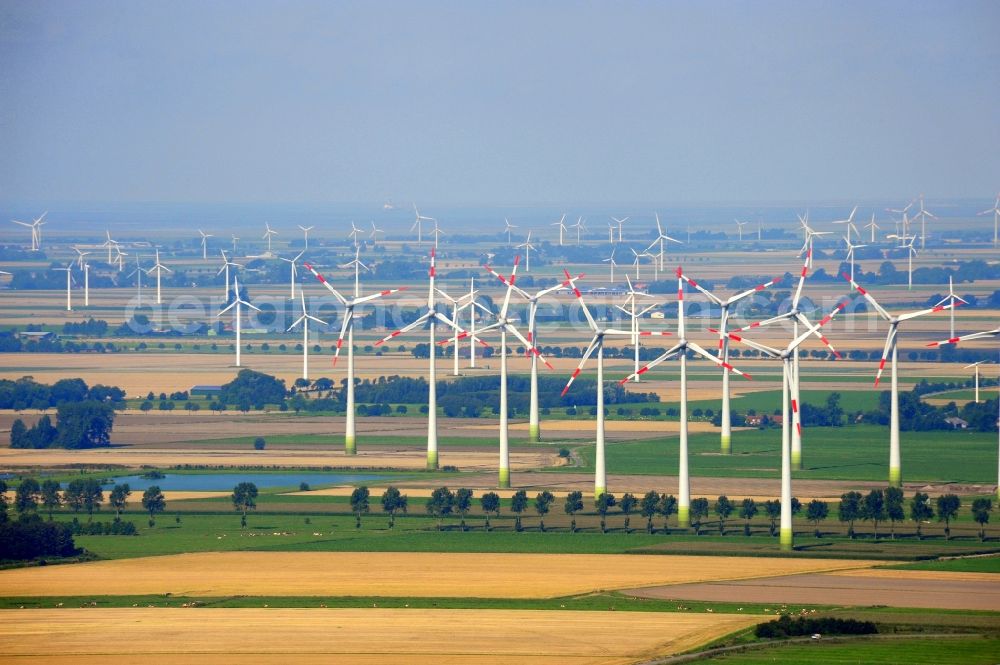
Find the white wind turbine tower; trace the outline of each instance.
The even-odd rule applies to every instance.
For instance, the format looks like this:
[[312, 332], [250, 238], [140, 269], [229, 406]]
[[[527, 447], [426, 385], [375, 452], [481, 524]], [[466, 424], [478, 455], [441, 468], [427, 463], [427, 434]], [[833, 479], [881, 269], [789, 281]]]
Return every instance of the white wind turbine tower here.
[[272, 237], [278, 234], [269, 225], [269, 223], [265, 222], [266, 229], [265, 233], [262, 237], [267, 243], [267, 248], [266, 252], [267, 256], [272, 256]]
[[989, 214], [993, 214], [994, 218], [994, 227], [993, 246], [998, 247], [998, 229], [1000, 229], [1000, 195], [999, 193], [991, 209], [985, 210], [976, 214], [980, 216]]
[[678, 244], [682, 244], [682, 242], [665, 234], [662, 227], [658, 213], [655, 213], [655, 217], [658, 234], [658, 236], [646, 249], [647, 253], [652, 248], [658, 244], [659, 246], [659, 270], [664, 270], [664, 259], [669, 242], [673, 242]]
[[238, 241], [241, 239], [233, 234], [231, 234], [232, 242], [232, 250], [235, 259], [238, 252]]
[[901, 487], [901, 462], [899, 432], [898, 356], [897, 342], [899, 324], [918, 317], [952, 308], [955, 304], [941, 305], [896, 316], [891, 314], [879, 304], [871, 294], [846, 275], [844, 276], [875, 310], [889, 325], [886, 341], [875, 379], [875, 387], [878, 387], [887, 359], [891, 359], [891, 391], [889, 485], [897, 487]]
[[538, 349], [536, 319], [539, 301], [544, 297], [562, 288], [575, 287], [575, 281], [582, 278], [582, 274], [574, 278], [569, 277], [567, 272], [567, 279], [557, 285], [539, 290], [531, 294], [525, 291], [502, 275], [496, 272], [488, 264], [483, 267], [509, 289], [514, 291], [528, 303], [528, 322], [527, 341], [531, 344], [525, 349], [530, 358], [529, 442], [534, 443], [540, 442], [540, 428], [538, 386], [538, 360], [540, 356]]
[[439, 244], [439, 235], [447, 235], [444, 231], [440, 229], [437, 221], [435, 221], [434, 226], [432, 232], [434, 239], [434, 248], [437, 249]]
[[428, 407], [427, 467], [431, 470], [438, 469], [436, 377], [436, 325], [439, 321], [452, 329], [464, 333], [459, 326], [444, 315], [437, 311], [435, 280], [436, 271], [435, 266], [435, 249], [430, 252], [429, 285], [426, 311], [413, 322], [376, 342], [376, 347], [396, 337], [425, 324], [429, 324], [429, 371], [428, 382], [429, 386]]
[[567, 215], [563, 214], [559, 221], [550, 224], [558, 227], [559, 235], [559, 245], [563, 247], [564, 241], [564, 233], [567, 227], [564, 224], [566, 216]]
[[123, 253], [117, 244], [115, 247], [116, 254], [114, 262], [117, 262], [118, 268], [119, 273], [123, 271], [124, 265], [124, 257], [128, 256], [128, 254], [124, 252]]
[[356, 455], [355, 387], [355, 375], [353, 332], [355, 317], [355, 308], [360, 305], [406, 289], [406, 287], [385, 290], [364, 297], [360, 296], [360, 269], [369, 270], [359, 259], [359, 250], [356, 249], [355, 258], [348, 263], [338, 267], [345, 268], [354, 267], [354, 283], [353, 296], [349, 299], [340, 294], [308, 261], [303, 265], [327, 288], [344, 307], [341, 329], [338, 338], [333, 363], [335, 367], [346, 335], [348, 349], [346, 423], [345, 421], [345, 455]]
[[[806, 331], [792, 339], [784, 349], [776, 349], [729, 333], [730, 338], [748, 345], [769, 357], [781, 360], [782, 364], [782, 426], [781, 455], [781, 484], [779, 545], [782, 550], [791, 551], [794, 545], [794, 535], [792, 523], [792, 501], [791, 478], [792, 461], [790, 451], [790, 441], [789, 404], [793, 413], [797, 410], [797, 403], [790, 399], [790, 388], [794, 381], [792, 355], [805, 340], [819, 330], [825, 324], [823, 322], [808, 326]], [[822, 321], [829, 321], [844, 305], [840, 305]]]
[[198, 229], [201, 239], [200, 241], [203, 252], [203, 260], [207, 260], [207, 239], [214, 236], [211, 234], [207, 234], [200, 229]]
[[[499, 430], [500, 455], [498, 475], [498, 486], [502, 488], [510, 488], [508, 394], [507, 377], [507, 335], [511, 334], [525, 345], [526, 353], [540, 357], [538, 349], [531, 344], [514, 325], [514, 321], [508, 317], [511, 295], [515, 289], [516, 273], [521, 257], [516, 256], [510, 277], [504, 281], [507, 287], [502, 305], [497, 314], [497, 321], [481, 329], [480, 334], [496, 330], [500, 331], [500, 365]], [[550, 370], [552, 367], [543, 357], [542, 360]]]
[[16, 220], [11, 220], [14, 223], [31, 229], [31, 251], [40, 251], [41, 247], [41, 226], [46, 222], [42, 221], [47, 214], [46, 210], [42, 215], [35, 219], [30, 223], [23, 222]]
[[322, 325], [327, 325], [326, 322], [309, 314], [304, 298], [304, 292], [301, 288], [299, 292], [303, 314], [289, 326], [286, 332], [290, 331], [301, 323], [303, 331], [303, 369], [302, 378], [308, 381], [308, 358], [309, 340], [308, 325], [309, 321], [313, 321]]
[[308, 250], [308, 235], [310, 231], [315, 227], [311, 226], [306, 227], [301, 225], [297, 225], [299, 229], [303, 231], [304, 235], [304, 250]]
[[645, 314], [657, 307], [656, 302], [640, 309], [637, 299], [640, 297], [645, 298], [654, 298], [647, 293], [635, 291], [630, 279], [626, 276], [626, 280], [628, 284], [628, 295], [624, 306], [616, 304], [616, 307], [630, 317], [631, 342], [633, 346], [634, 364], [634, 370], [633, 379], [636, 383], [640, 382], [639, 373], [640, 337], [649, 336], [670, 336], [668, 332], [639, 331], [639, 319]]
[[[478, 341], [476, 337], [476, 313], [477, 309], [481, 311], [488, 316], [492, 316], [492, 312], [486, 307], [479, 302], [476, 298], [477, 293], [474, 287], [474, 277], [470, 277], [469, 306], [470, 313], [469, 342], [470, 362], [469, 367], [475, 369], [476, 350], [475, 346]], [[489, 253], [488, 258], [490, 262], [495, 255]], [[456, 335], [456, 350], [458, 340]]]
[[742, 234], [743, 228], [750, 222], [745, 222], [735, 219], [734, 220], [738, 227], [738, 239], [742, 244], [743, 238]]
[[605, 460], [605, 426], [604, 403], [604, 338], [609, 335], [616, 336], [631, 337], [631, 331], [606, 328], [598, 325], [585, 302], [583, 301], [581, 292], [568, 272], [564, 270], [567, 280], [571, 282], [574, 294], [580, 305], [593, 336], [579, 364], [570, 377], [561, 394], [565, 396], [574, 381], [579, 375], [590, 356], [596, 352], [597, 375], [595, 388], [596, 396], [596, 428], [595, 485], [594, 494], [596, 498], [607, 492]]
[[725, 300], [717, 296], [686, 275], [681, 271], [681, 278], [721, 309], [719, 329], [720, 333], [719, 346], [717, 356], [723, 363], [722, 379], [721, 440], [721, 454], [730, 455], [732, 451], [732, 441], [730, 394], [730, 374], [727, 368], [730, 359], [728, 329], [731, 309], [740, 302], [758, 293], [783, 280], [783, 276], [776, 277], [751, 289], [737, 293]]
[[418, 238], [418, 243], [422, 243], [422, 223], [425, 221], [436, 222], [436, 219], [431, 217], [423, 216], [419, 213], [416, 205], [414, 203], [415, 220], [414, 224], [411, 226], [410, 231], [417, 230]]
[[847, 252], [846, 259], [850, 264], [850, 275], [851, 279], [854, 279], [855, 269], [855, 260], [854, 253], [856, 249], [866, 247], [866, 244], [861, 244], [855, 245], [851, 243], [849, 235], [844, 238], [846, 245]]
[[351, 239], [357, 249], [359, 246], [358, 236], [364, 232], [362, 230], [355, 226], [354, 222], [352, 219], [351, 224], [352, 230], [346, 235]]
[[89, 263], [84, 260], [84, 256], [89, 255], [90, 252], [82, 252], [79, 248], [74, 246], [73, 248], [78, 254], [77, 262], [78, 266], [84, 275], [84, 283], [85, 307], [89, 307]]
[[66, 271], [66, 311], [72, 311], [71, 291], [72, 275], [72, 262], [64, 268], [55, 268], [52, 270], [62, 271]]
[[283, 257], [278, 257], [282, 260], [290, 264], [290, 300], [294, 300], [297, 271], [297, 262], [303, 255], [305, 252], [304, 250], [292, 258], [288, 259]]
[[517, 228], [517, 226], [511, 224], [507, 218], [504, 218], [505, 227], [503, 232], [507, 234], [507, 246], [510, 247], [511, 243], [511, 234], [513, 229]]
[[[738, 333], [748, 329], [771, 325], [778, 322], [789, 320], [793, 323], [793, 337], [798, 337], [800, 324], [808, 328], [812, 325], [801, 308], [801, 302], [804, 284], [808, 271], [808, 267], [811, 262], [811, 253], [807, 253], [790, 307], [786, 312], [762, 321], [756, 322], [744, 327], [735, 329], [731, 332]], [[793, 466], [797, 469], [802, 469], [802, 447], [800, 413], [797, 405], [801, 403], [800, 394], [800, 367], [798, 346], [792, 352], [792, 381], [791, 385], [792, 413], [793, 420], [792, 427], [792, 448], [791, 453]], [[816, 333], [817, 337], [836, 355], [836, 351], [824, 335]]]
[[877, 225], [875, 218], [875, 212], [872, 213], [871, 221], [863, 228], [870, 229], [871, 235], [870, 243], [875, 245], [876, 239], [876, 230], [880, 229], [881, 227]]
[[220, 274], [225, 273], [225, 295], [228, 297], [230, 285], [229, 275], [231, 266], [234, 270], [237, 268], [242, 267], [242, 264], [231, 262], [228, 258], [224, 250], [219, 250], [223, 260], [223, 265], [217, 273], [217, 277]]
[[161, 276], [163, 269], [172, 274], [173, 271], [160, 263], [158, 248], [156, 251], [156, 257], [155, 264], [150, 270], [146, 271], [147, 275], [156, 272], [156, 282], [157, 304], [161, 304]]
[[[488, 347], [489, 345], [482, 342], [475, 335], [474, 322], [476, 305], [488, 314], [493, 315], [488, 309], [475, 301], [477, 293], [470, 285], [470, 292], [457, 298], [452, 297], [438, 288], [438, 294], [452, 304], [452, 320], [457, 323], [460, 319], [459, 314], [467, 308], [472, 308], [472, 324], [469, 329], [470, 348], [474, 350], [474, 343], [479, 342]], [[454, 336], [444, 341], [453, 343], [453, 376], [459, 376], [459, 335], [456, 331]]]
[[372, 229], [369, 236], [372, 240], [373, 247], [378, 245], [378, 237], [381, 233], [384, 237], [384, 232], [382, 229], [378, 229], [373, 220], [371, 223]]
[[136, 268], [126, 276], [129, 277], [136, 276], [137, 282], [137, 301], [140, 306], [142, 302], [142, 276], [145, 272], [141, 265], [140, 261], [141, 257], [138, 253], [136, 256]]
[[988, 360], [982, 360], [965, 366], [964, 369], [974, 368], [975, 373], [974, 378], [975, 403], [980, 403], [980, 366], [991, 362]]
[[587, 229], [584, 218], [580, 216], [575, 224], [571, 225], [576, 231], [576, 245], [579, 246], [581, 241], [581, 231], [586, 231]]
[[919, 210], [917, 214], [921, 219], [921, 232], [920, 236], [921, 242], [921, 250], [925, 249], [926, 231], [926, 222], [927, 218], [938, 219], [935, 215], [926, 210], [924, 206], [924, 196], [922, 193], [919, 197]]
[[526, 267], [524, 272], [530, 272], [530, 252], [536, 248], [530, 241], [532, 232], [530, 229], [525, 242], [521, 244], [516, 246], [516, 249], [524, 249], [526, 258], [525, 263]]
[[615, 280], [614, 271], [617, 264], [614, 257], [615, 255], [615, 249], [613, 248], [612, 252], [609, 258], [601, 260], [604, 262], [608, 262], [610, 270], [610, 276], [609, 281], [613, 283]]
[[[749, 375], [738, 370], [728, 363], [712, 355], [699, 345], [687, 339], [685, 326], [684, 281], [682, 268], [678, 267], [676, 271], [678, 279], [678, 342], [663, 354], [635, 372], [636, 376], [643, 374], [664, 361], [677, 356], [680, 360], [680, 403], [678, 521], [682, 528], [690, 527], [690, 489], [688, 439], [687, 361], [687, 355], [690, 351], [728, 370], [739, 374], [749, 379]], [[630, 375], [618, 383], [623, 384], [634, 376]]]
[[634, 256], [634, 260], [633, 264], [635, 267], [636, 274], [634, 278], [638, 281], [640, 278], [640, 264], [641, 258], [644, 254], [637, 252], [632, 248], [630, 246], [630, 250]]
[[846, 225], [847, 232], [846, 233], [848, 243], [850, 243], [852, 229], [860, 238], [860, 233], [853, 221], [858, 208], [858, 206], [854, 206], [848, 218], [831, 222], [833, 224], [842, 224]]
[[830, 235], [834, 232], [826, 231], [816, 231], [808, 225], [808, 212], [805, 217], [798, 217], [805, 236], [805, 241], [798, 255], [801, 257], [804, 252], [807, 257], [807, 267], [810, 268], [812, 267], [813, 248], [814, 238], [827, 235]]
[[[952, 276], [949, 276], [949, 294], [937, 303], [937, 305], [941, 305], [947, 303], [958, 306], [956, 303], [967, 306], [968, 302], [954, 293]], [[950, 337], [955, 337], [954, 315], [955, 307], [952, 307], [949, 312], [950, 316]]]
[[913, 256], [917, 255], [917, 251], [914, 246], [916, 236], [909, 236], [908, 241], [901, 246], [908, 250], [908, 289], [912, 289], [913, 260]]
[[618, 236], [618, 242], [621, 243], [623, 238], [623, 227], [624, 223], [628, 221], [630, 217], [619, 218], [621, 219], [611, 216], [611, 219], [617, 224]]
[[107, 263], [112, 266], [114, 262], [112, 258], [112, 249], [117, 249], [119, 244], [118, 242], [112, 239], [110, 235], [110, 231], [106, 229], [106, 241], [100, 246], [103, 248], [107, 248], [108, 256]]
[[614, 245], [614, 239], [615, 225], [610, 222], [608, 222], [609, 241], [609, 245]]
[[[1000, 339], [1000, 327], [991, 330], [967, 334], [959, 337], [953, 337], [943, 341], [933, 342], [927, 345], [930, 347], [938, 347], [943, 344], [957, 344], [962, 341], [966, 341], [984, 339], [991, 339], [995, 340]], [[998, 463], [998, 473], [997, 496], [1000, 500], [1000, 463]], [[1000, 399], [998, 399], [998, 420], [1000, 420]], [[998, 445], [1000, 445], [1000, 432], [998, 432]]]
[[260, 309], [241, 298], [238, 285], [238, 277], [234, 275], [233, 282], [233, 299], [231, 303], [218, 312], [216, 316], [219, 317], [230, 309], [234, 309], [234, 325], [236, 337], [235, 351], [236, 349], [235, 367], [241, 367], [241, 326], [242, 312], [241, 305], [260, 312]]
[[652, 267], [654, 268], [654, 281], [658, 281], [659, 267], [656, 255], [652, 254], [648, 251], [644, 251], [639, 255], [650, 258]]

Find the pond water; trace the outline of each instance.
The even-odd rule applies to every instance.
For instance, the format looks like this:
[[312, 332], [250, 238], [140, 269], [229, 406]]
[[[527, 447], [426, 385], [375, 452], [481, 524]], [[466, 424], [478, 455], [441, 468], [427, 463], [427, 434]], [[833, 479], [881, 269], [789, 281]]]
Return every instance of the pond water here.
[[108, 488], [114, 484], [128, 483], [132, 491], [142, 491], [155, 484], [163, 490], [209, 491], [231, 491], [239, 482], [252, 482], [260, 489], [276, 487], [288, 487], [297, 488], [302, 481], [313, 487], [322, 485], [358, 483], [380, 478], [375, 475], [305, 472], [278, 473], [229, 472], [223, 473], [188, 474], [166, 473], [163, 478], [155, 479], [143, 478], [139, 475], [116, 476], [111, 484], [104, 486]]

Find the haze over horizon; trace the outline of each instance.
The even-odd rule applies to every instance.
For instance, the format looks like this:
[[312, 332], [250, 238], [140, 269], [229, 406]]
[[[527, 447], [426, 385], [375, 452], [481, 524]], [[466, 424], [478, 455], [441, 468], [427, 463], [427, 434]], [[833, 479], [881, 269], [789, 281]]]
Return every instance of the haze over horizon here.
[[461, 205], [651, 202], [696, 203], [910, 199], [921, 191], [934, 198], [987, 199], [1000, 189], [1000, 108], [1000, 5], [994, 2], [939, 3], [645, 3], [587, 4], [340, 3], [52, 2], [4, 1], [0, 6], [0, 146], [0, 201], [330, 203], [394, 200]]

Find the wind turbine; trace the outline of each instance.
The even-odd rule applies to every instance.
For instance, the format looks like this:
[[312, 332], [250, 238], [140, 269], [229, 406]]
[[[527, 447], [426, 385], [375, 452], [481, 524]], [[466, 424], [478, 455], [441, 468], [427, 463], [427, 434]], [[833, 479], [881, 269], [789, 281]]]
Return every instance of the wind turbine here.
[[664, 270], [664, 259], [666, 247], [669, 247], [665, 243], [673, 242], [679, 244], [683, 243], [665, 234], [662, 227], [658, 213], [655, 213], [655, 217], [658, 234], [658, 236], [646, 249], [647, 252], [659, 243], [659, 270]]
[[861, 244], [855, 245], [851, 243], [849, 235], [844, 238], [847, 250], [846, 260], [850, 262], [850, 276], [853, 280], [855, 272], [855, 260], [854, 253], [856, 249], [866, 247], [866, 244]]
[[846, 232], [848, 244], [850, 242], [852, 228], [859, 237], [860, 233], [853, 221], [858, 208], [858, 206], [854, 206], [848, 218], [831, 222], [833, 224], [842, 224], [846, 225], [847, 233]]
[[999, 193], [991, 209], [985, 210], [976, 214], [979, 216], [990, 214], [992, 213], [994, 217], [994, 234], [993, 243], [994, 247], [998, 247], [998, 228], [1000, 228], [1000, 195]]
[[808, 224], [808, 211], [805, 217], [800, 216], [799, 220], [805, 234], [805, 241], [798, 255], [800, 256], [805, 252], [807, 257], [807, 267], [812, 268], [813, 246], [814, 238], [818, 236], [823, 236], [832, 234], [834, 232], [826, 231], [814, 231]]
[[566, 227], [564, 223], [566, 216], [567, 215], [563, 214], [559, 221], [552, 223], [553, 226], [558, 226], [559, 236], [559, 245], [563, 247], [564, 241], [564, 232], [566, 231]]
[[517, 226], [511, 224], [507, 218], [504, 218], [505, 226], [504, 231], [507, 235], [507, 246], [510, 247], [511, 243], [511, 233], [513, 229], [517, 228]]
[[72, 267], [72, 262], [64, 268], [55, 268], [52, 270], [62, 271], [66, 271], [66, 311], [72, 311], [71, 291], [72, 273], [71, 275]]
[[241, 306], [245, 305], [249, 308], [259, 312], [260, 309], [248, 302], [243, 300], [240, 294], [238, 284], [238, 277], [234, 275], [233, 282], [233, 301], [216, 314], [218, 318], [227, 311], [234, 308], [234, 324], [236, 336], [236, 356], [235, 367], [241, 367], [241, 327], [242, 311]]
[[787, 551], [792, 550], [794, 545], [794, 535], [792, 523], [791, 461], [789, 404], [793, 413], [797, 412], [798, 406], [795, 400], [790, 398], [790, 388], [795, 379], [793, 365], [791, 358], [801, 344], [813, 334], [818, 334], [819, 329], [843, 308], [842, 303], [819, 323], [809, 326], [806, 331], [793, 338], [784, 349], [776, 349], [730, 333], [730, 338], [748, 345], [769, 357], [780, 360], [782, 364], [782, 421], [781, 462], [781, 505], [779, 540], [780, 548]]
[[[712, 355], [699, 345], [686, 338], [684, 303], [684, 281], [682, 268], [678, 266], [676, 273], [678, 280], [678, 342], [657, 358], [635, 372], [636, 377], [665, 361], [676, 356], [680, 358], [680, 406], [678, 520], [680, 527], [685, 528], [690, 527], [690, 490], [688, 442], [687, 358], [688, 352], [692, 352], [728, 370], [750, 379], [749, 375], [738, 370], [728, 363]], [[618, 383], [623, 384], [634, 376], [630, 375]]]
[[[470, 326], [470, 346], [474, 349], [474, 344], [479, 340], [475, 335], [474, 325], [475, 307], [478, 306], [484, 310], [488, 314], [493, 315], [490, 311], [475, 301], [477, 292], [470, 286], [470, 292], [455, 299], [442, 290], [438, 289], [438, 294], [452, 304], [452, 321], [459, 322], [459, 314], [465, 309], [471, 307], [473, 310], [472, 316], [473, 320], [472, 326]], [[443, 343], [453, 342], [453, 376], [459, 376], [459, 339], [457, 331], [454, 336], [444, 341]], [[490, 346], [481, 342], [485, 346]]]
[[608, 222], [609, 245], [614, 245], [614, 234], [615, 228], [614, 223]]
[[650, 258], [652, 267], [654, 268], [654, 281], [658, 281], [659, 266], [656, 259], [656, 255], [652, 254], [647, 251], [643, 251], [639, 256], [644, 256]]
[[280, 257], [280, 260], [290, 263], [290, 300], [294, 300], [297, 271], [297, 262], [304, 254], [305, 250], [304, 250], [291, 259]]
[[526, 258], [525, 263], [526, 267], [525, 272], [530, 272], [530, 252], [536, 247], [530, 242], [532, 230], [529, 230], [527, 237], [525, 242], [521, 244], [516, 246], [516, 249], [524, 249]]
[[203, 260], [207, 260], [207, 239], [214, 236], [211, 234], [207, 234], [200, 229], [197, 229], [201, 237], [201, 244], [203, 252]]
[[745, 222], [735, 219], [734, 220], [738, 227], [738, 238], [739, 242], [743, 241], [742, 233], [743, 229], [749, 222]]
[[913, 257], [918, 254], [914, 246], [916, 236], [909, 236], [908, 243], [904, 243], [902, 247], [908, 250], [908, 289], [912, 289]]
[[442, 230], [440, 228], [437, 221], [435, 219], [434, 226], [432, 232], [434, 239], [434, 248], [437, 249], [439, 244], [439, 235], [446, 235], [446, 233]]
[[[948, 295], [938, 302], [937, 305], [948, 303], [954, 305], [957, 303], [964, 305], [968, 305], [968, 302], [954, 293], [952, 276], [949, 276], [949, 291]], [[952, 307], [949, 312], [950, 316], [950, 337], [955, 337], [954, 316], [955, 307]]]
[[975, 400], [974, 398], [975, 403], [980, 403], [980, 366], [992, 362], [988, 360], [982, 360], [965, 366], [964, 369], [974, 368], [975, 374], [974, 380]]
[[47, 214], [47, 211], [42, 213], [42, 215], [35, 219], [30, 223], [23, 222], [16, 220], [11, 220], [14, 223], [31, 229], [31, 251], [40, 251], [41, 247], [41, 226], [47, 222], [42, 221]]
[[124, 257], [128, 256], [128, 254], [124, 252], [116, 245], [115, 247], [116, 253], [115, 261], [117, 262], [118, 266], [118, 271], [122, 273], [124, 266]]
[[289, 326], [286, 332], [288, 332], [301, 323], [303, 331], [303, 369], [302, 378], [308, 381], [308, 354], [309, 344], [308, 323], [310, 320], [323, 325], [327, 325], [326, 322], [316, 317], [309, 315], [304, 298], [304, 291], [300, 289], [300, 297], [303, 314]]
[[336, 366], [346, 333], [348, 350], [347, 385], [347, 404], [345, 430], [345, 455], [356, 455], [355, 390], [355, 375], [353, 332], [355, 317], [355, 309], [358, 305], [375, 300], [406, 289], [406, 287], [385, 290], [364, 297], [360, 296], [360, 284], [359, 277], [361, 268], [368, 269], [359, 259], [359, 250], [356, 249], [355, 259], [339, 268], [353, 267], [355, 272], [353, 296], [349, 299], [340, 294], [309, 262], [304, 263], [305, 267], [331, 292], [344, 308], [341, 328], [338, 338], [333, 363]]
[[730, 455], [732, 451], [731, 437], [730, 378], [729, 370], [725, 368], [730, 359], [728, 329], [731, 309], [740, 302], [782, 281], [784, 276], [776, 277], [751, 289], [737, 293], [725, 300], [717, 296], [681, 271], [682, 279], [705, 296], [721, 310], [719, 327], [720, 335], [717, 357], [723, 362], [722, 380], [721, 439], [721, 454]]
[[887, 359], [891, 358], [891, 394], [889, 484], [896, 487], [902, 486], [899, 432], [898, 352], [897, 346], [898, 334], [898, 325], [921, 316], [953, 308], [955, 304], [937, 305], [931, 308], [893, 316], [877, 302], [870, 292], [864, 289], [847, 275], [842, 276], [858, 291], [875, 310], [889, 325], [886, 341], [875, 379], [875, 387], [878, 387]]
[[634, 256], [634, 260], [633, 264], [635, 267], [636, 274], [635, 277], [637, 281], [640, 279], [640, 262], [641, 258], [644, 254], [637, 252], [632, 248], [630, 246], [630, 250]]
[[356, 227], [352, 219], [351, 224], [352, 230], [346, 235], [351, 238], [357, 249], [359, 245], [358, 236], [364, 232], [360, 228]]
[[876, 230], [881, 228], [876, 224], [874, 211], [872, 214], [871, 221], [863, 228], [870, 229], [871, 233], [871, 238], [870, 243], [875, 245], [876, 239]]
[[156, 259], [155, 264], [150, 270], [146, 271], [147, 275], [156, 272], [157, 304], [161, 304], [161, 276], [163, 269], [170, 273], [174, 272], [160, 263], [158, 249], [156, 249]]
[[142, 269], [140, 261], [141, 257], [138, 253], [136, 256], [136, 267], [132, 272], [127, 275], [127, 277], [131, 277], [135, 275], [137, 279], [137, 301], [139, 305], [141, 305], [142, 291], [142, 276], [145, 271]]
[[277, 235], [277, 232], [271, 229], [268, 222], [265, 222], [266, 229], [265, 233], [261, 238], [267, 241], [267, 254], [269, 257], [272, 253], [272, 236]]
[[[492, 312], [478, 301], [475, 296], [476, 292], [474, 286], [474, 276], [470, 276], [470, 290], [468, 296], [470, 300], [469, 308], [470, 312], [469, 343], [470, 361], [469, 368], [475, 368], [476, 351], [475, 346], [479, 339], [475, 336], [476, 330], [476, 309], [480, 310], [489, 316], [492, 316]], [[489, 253], [488, 257], [491, 261], [494, 255]], [[456, 335], [456, 350], [458, 340]]]
[[228, 258], [224, 250], [219, 250], [223, 260], [223, 265], [217, 273], [217, 277], [220, 274], [225, 273], [225, 295], [228, 297], [230, 282], [229, 277], [230, 267], [237, 268], [242, 266], [242, 264], [231, 262]]
[[628, 294], [625, 305], [616, 305], [616, 307], [630, 317], [632, 342], [634, 354], [634, 382], [640, 382], [639, 372], [640, 336], [670, 336], [669, 332], [640, 331], [638, 322], [643, 315], [656, 308], [656, 303], [640, 309], [637, 298], [653, 298], [650, 294], [635, 291], [631, 281], [626, 274], [626, 280], [628, 284]]
[[241, 239], [233, 234], [231, 234], [232, 242], [232, 250], [235, 258], [238, 252], [238, 241]]
[[579, 216], [577, 222], [571, 226], [576, 229], [576, 245], [579, 246], [581, 238], [581, 231], [585, 231], [587, 230], [583, 216]]
[[608, 262], [610, 270], [610, 276], [609, 281], [613, 283], [615, 281], [614, 272], [615, 267], [617, 264], [614, 258], [615, 252], [614, 247], [611, 254], [607, 259], [603, 259], [602, 262]]
[[536, 352], [538, 347], [537, 337], [536, 318], [539, 301], [544, 297], [562, 288], [571, 287], [575, 288], [575, 281], [582, 278], [582, 274], [574, 278], [568, 278], [557, 285], [539, 290], [533, 293], [528, 293], [502, 275], [496, 272], [488, 264], [483, 267], [502, 283], [515, 292], [528, 303], [528, 324], [526, 353], [530, 356], [529, 442], [534, 443], [540, 442], [540, 429], [538, 387], [538, 361], [540, 354]]
[[382, 234], [384, 237], [384, 232], [382, 229], [378, 229], [373, 221], [371, 222], [372, 230], [369, 235], [373, 243], [373, 247], [378, 245], [378, 234]]
[[422, 325], [429, 324], [428, 424], [427, 447], [427, 469], [434, 470], [438, 468], [437, 411], [436, 388], [436, 324], [440, 322], [453, 329], [464, 332], [457, 324], [444, 315], [437, 311], [435, 280], [435, 270], [436, 252], [432, 249], [430, 255], [429, 282], [427, 304], [425, 312], [413, 322], [396, 331], [376, 342], [375, 347]]
[[[504, 281], [507, 287], [502, 305], [497, 314], [497, 321], [481, 329], [480, 334], [496, 330], [500, 331], [500, 362], [499, 429], [500, 456], [498, 478], [498, 486], [502, 488], [510, 488], [509, 444], [507, 366], [507, 335], [511, 334], [524, 344], [528, 354], [540, 357], [538, 349], [515, 327], [512, 319], [508, 317], [511, 296], [515, 288], [516, 274], [521, 257], [516, 256], [510, 277]], [[543, 357], [542, 360], [550, 370], [552, 367]]]
[[84, 260], [84, 256], [89, 255], [90, 252], [82, 252], [79, 248], [74, 246], [73, 248], [78, 254], [77, 262], [78, 266], [84, 275], [85, 307], [89, 307], [89, 263]]
[[309, 232], [315, 227], [312, 226], [305, 227], [301, 225], [298, 225], [298, 228], [303, 231], [304, 235], [304, 251], [308, 249], [308, 236]]
[[935, 215], [926, 210], [924, 206], [924, 196], [922, 193], [919, 197], [919, 210], [917, 214], [921, 219], [921, 233], [920, 237], [921, 241], [921, 250], [925, 249], [926, 231], [926, 219], [929, 217], [933, 219], [938, 219]]
[[112, 252], [113, 248], [117, 249], [119, 244], [118, 242], [112, 239], [110, 235], [110, 231], [106, 228], [106, 241], [100, 246], [107, 249], [108, 254], [108, 258], [107, 262], [109, 265], [113, 265]]
[[628, 221], [629, 217], [625, 217], [620, 219], [613, 216], [610, 218], [617, 224], [618, 230], [618, 242], [621, 243], [623, 236], [623, 224]]
[[418, 210], [416, 204], [414, 204], [415, 220], [414, 224], [410, 228], [411, 233], [416, 228], [418, 235], [418, 243], [422, 243], [422, 221], [436, 221], [434, 218], [421, 215]]

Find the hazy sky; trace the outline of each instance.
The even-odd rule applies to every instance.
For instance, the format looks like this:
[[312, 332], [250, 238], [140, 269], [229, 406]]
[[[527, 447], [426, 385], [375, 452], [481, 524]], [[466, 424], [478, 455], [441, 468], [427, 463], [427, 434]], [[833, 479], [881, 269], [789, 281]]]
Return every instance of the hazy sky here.
[[0, 200], [334, 202], [413, 200], [431, 203], [557, 203], [859, 200], [890, 197], [990, 197], [1000, 189], [1000, 2], [696, 2], [686, 3], [454, 2], [123, 2], [0, 0]]

